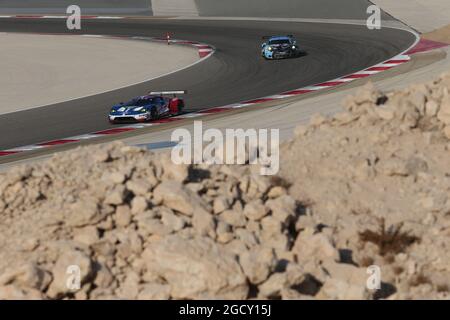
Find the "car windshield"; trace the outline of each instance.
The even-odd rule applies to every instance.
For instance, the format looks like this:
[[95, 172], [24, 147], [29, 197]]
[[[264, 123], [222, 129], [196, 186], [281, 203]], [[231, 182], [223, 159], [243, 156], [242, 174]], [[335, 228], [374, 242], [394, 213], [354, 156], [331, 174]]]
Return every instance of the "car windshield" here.
[[134, 100], [128, 105], [135, 106], [144, 106], [152, 103], [153, 102], [153, 98], [147, 98], [145, 99], [140, 99]]
[[272, 40], [268, 43], [271, 45], [286, 44], [290, 44], [290, 40], [286, 39], [279, 39], [275, 40]]

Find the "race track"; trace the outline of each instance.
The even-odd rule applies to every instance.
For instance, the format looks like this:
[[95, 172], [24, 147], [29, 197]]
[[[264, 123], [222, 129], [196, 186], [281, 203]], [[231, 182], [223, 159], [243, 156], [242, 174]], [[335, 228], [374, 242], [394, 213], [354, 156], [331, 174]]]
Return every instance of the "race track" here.
[[[415, 41], [415, 36], [407, 31], [385, 28], [378, 31], [367, 30], [366, 26], [334, 24], [284, 22], [181, 20], [149, 20], [84, 20], [81, 33], [115, 35], [144, 36], [161, 36], [168, 32], [173, 33], [173, 38], [198, 41], [212, 45], [218, 49], [213, 56], [201, 63], [177, 73], [162, 78], [112, 92], [20, 112], [12, 113], [0, 116], [0, 150], [107, 129], [111, 127], [106, 118], [111, 105], [145, 93], [151, 90], [161, 90], [184, 89], [190, 92], [186, 98], [187, 112], [252, 99], [322, 82], [361, 70], [392, 57], [406, 49]], [[271, 34], [294, 34], [308, 54], [302, 58], [279, 61], [265, 61], [259, 57], [261, 36]], [[0, 20], [0, 32], [68, 33], [64, 20], [44, 20], [17, 19], [13, 20]]]

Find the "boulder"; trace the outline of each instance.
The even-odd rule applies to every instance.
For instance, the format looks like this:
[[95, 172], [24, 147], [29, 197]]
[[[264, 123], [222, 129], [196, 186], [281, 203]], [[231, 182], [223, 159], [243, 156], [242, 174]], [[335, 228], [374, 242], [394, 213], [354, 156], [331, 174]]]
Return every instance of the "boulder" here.
[[155, 243], [150, 243], [143, 255], [147, 268], [167, 281], [171, 288], [171, 297], [175, 299], [234, 299], [238, 300], [245, 299], [248, 293], [248, 285], [235, 256], [209, 238], [205, 237], [196, 237], [192, 239], [184, 239], [176, 235], [171, 235]]

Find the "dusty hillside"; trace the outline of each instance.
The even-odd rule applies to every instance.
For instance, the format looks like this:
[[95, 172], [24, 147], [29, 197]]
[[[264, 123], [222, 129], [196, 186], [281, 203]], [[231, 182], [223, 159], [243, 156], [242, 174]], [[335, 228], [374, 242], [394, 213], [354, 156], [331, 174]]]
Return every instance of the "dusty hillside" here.
[[[56, 155], [45, 163], [18, 167], [0, 177], [0, 298], [152, 299], [247, 298], [294, 299], [449, 298], [450, 274], [450, 75], [429, 84], [416, 86], [387, 96], [368, 87], [345, 103], [347, 111], [329, 120], [315, 115], [310, 126], [297, 128], [295, 139], [283, 147], [280, 177], [261, 177], [257, 168], [246, 166], [174, 166], [166, 154], [156, 154], [119, 144], [80, 148]], [[383, 283], [381, 291], [373, 291], [366, 289], [366, 267], [373, 264], [380, 266]], [[74, 292], [67, 288], [67, 267], [77, 264], [81, 269], [81, 290]]]
[[448, 25], [423, 35], [423, 38], [430, 40], [447, 43], [448, 44], [450, 44], [450, 24]]
[[326, 232], [340, 250], [345, 250], [347, 261], [362, 266], [375, 264], [381, 267], [383, 280], [395, 286], [399, 292], [392, 297], [405, 298], [427, 298], [448, 297], [450, 285], [450, 74], [428, 84], [416, 85], [402, 91], [384, 95], [369, 84], [354, 97], [350, 97], [343, 103], [346, 111], [328, 120], [318, 115], [312, 118], [309, 126], [296, 128], [297, 137], [285, 146], [281, 153], [284, 157], [281, 175], [291, 182], [290, 195], [304, 204], [310, 204], [312, 225], [323, 225], [322, 233]]

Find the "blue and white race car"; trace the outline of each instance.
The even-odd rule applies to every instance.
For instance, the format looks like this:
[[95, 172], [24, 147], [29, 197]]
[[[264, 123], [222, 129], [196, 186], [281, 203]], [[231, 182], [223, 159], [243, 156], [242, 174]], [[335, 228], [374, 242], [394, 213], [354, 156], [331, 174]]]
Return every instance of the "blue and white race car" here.
[[262, 49], [261, 54], [263, 58], [268, 59], [279, 59], [295, 57], [300, 56], [302, 52], [297, 44], [297, 42], [293, 35], [287, 35], [285, 36], [275, 36], [263, 37], [263, 40], [267, 40], [262, 44]]
[[[161, 118], [168, 117], [180, 114], [184, 107], [184, 100], [176, 96], [180, 94], [186, 94], [186, 91], [164, 91], [162, 92], [151, 92], [147, 95], [137, 97], [128, 102], [119, 104], [112, 107], [109, 114], [109, 119], [110, 123], [143, 122], [160, 119]], [[167, 95], [174, 95], [171, 97], [167, 97]]]

